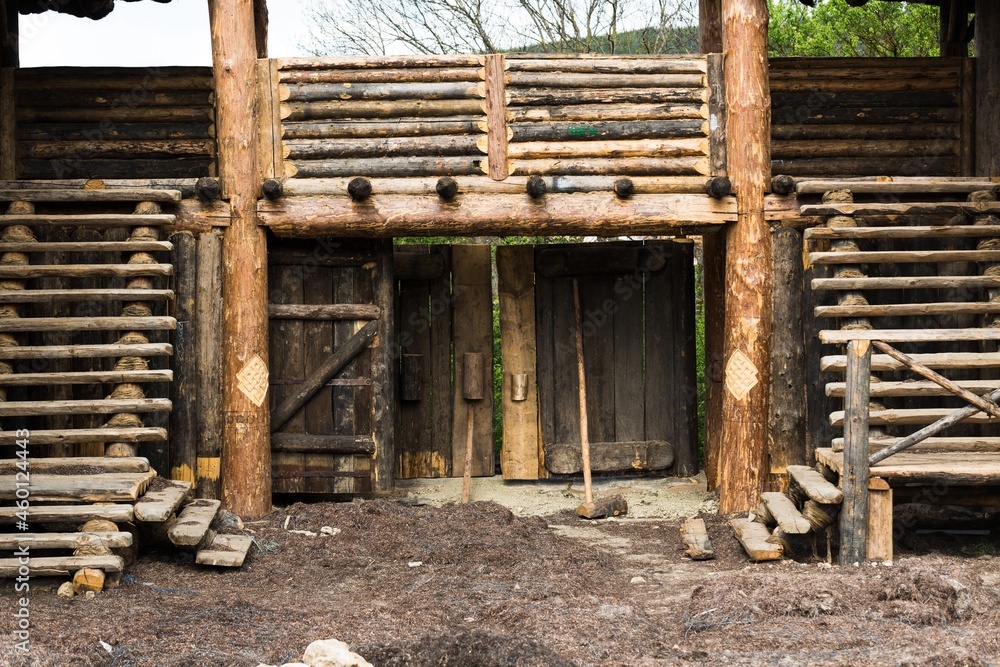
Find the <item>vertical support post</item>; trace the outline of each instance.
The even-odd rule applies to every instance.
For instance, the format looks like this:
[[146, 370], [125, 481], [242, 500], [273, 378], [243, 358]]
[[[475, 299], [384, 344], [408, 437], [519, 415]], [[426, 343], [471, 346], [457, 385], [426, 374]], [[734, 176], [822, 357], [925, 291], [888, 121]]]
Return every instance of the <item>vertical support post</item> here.
[[[725, 232], [718, 232], [702, 236], [702, 275], [705, 328], [705, 391], [706, 407], [704, 420], [705, 464], [708, 489], [718, 487], [718, 458], [721, 448], [721, 433], [723, 378], [723, 333], [725, 329]], [[716, 128], [709, 130], [712, 137], [721, 137], [721, 143], [710, 139], [712, 151], [712, 176], [723, 176], [727, 174], [725, 134], [718, 129], [725, 127], [725, 83], [724, 62], [721, 55], [709, 57], [708, 82], [711, 90], [710, 115], [715, 114]], [[699, 0], [700, 51], [705, 54], [722, 54], [722, 0]]]
[[394, 340], [395, 302], [395, 285], [392, 244], [391, 239], [379, 242], [378, 255], [373, 280], [375, 301], [382, 310], [378, 321], [377, 337], [372, 346], [372, 377], [374, 388], [372, 427], [375, 444], [372, 478], [372, 488], [375, 493], [389, 493], [394, 487], [395, 443], [394, 439], [397, 372], [394, 365], [396, 344]]
[[509, 176], [508, 157], [508, 135], [506, 99], [506, 63], [504, 54], [492, 54], [485, 56], [485, 91], [486, 95], [485, 110], [487, 117], [487, 150], [489, 175], [492, 180], [503, 181]]
[[726, 514], [756, 507], [767, 473], [767, 441], [772, 312], [772, 245], [770, 231], [764, 215], [764, 195], [770, 181], [770, 103], [767, 54], [768, 10], [766, 0], [723, 0], [723, 37], [726, 77], [728, 174], [737, 196], [737, 222], [728, 228], [726, 241], [725, 386], [723, 393], [722, 435], [717, 477], [720, 487], [720, 512]]
[[223, 503], [235, 513], [252, 517], [261, 516], [271, 509], [270, 418], [267, 401], [268, 373], [267, 254], [265, 231], [257, 224], [257, 200], [259, 195], [256, 76], [256, 44], [253, 0], [209, 0], [215, 86], [219, 169], [224, 195], [230, 202], [231, 222], [223, 238], [223, 435], [221, 470]]
[[964, 39], [968, 25], [967, 0], [940, 0], [939, 47], [941, 57], [968, 57], [968, 47]]
[[14, 71], [19, 65], [17, 0], [0, 0], [0, 180], [12, 180], [16, 178], [16, 108]]
[[268, 45], [269, 17], [267, 5], [267, 0], [254, 0], [254, 21], [255, 33], [256, 55], [257, 59], [266, 59], [268, 56]]
[[976, 175], [983, 177], [1000, 177], [1000, 124], [994, 121], [1000, 116], [1000, 4], [992, 0], [976, 0], [975, 29], [976, 49], [976, 93], [977, 97], [976, 128]]
[[[198, 433], [197, 426], [198, 397], [197, 328], [195, 316], [197, 287], [197, 241], [190, 232], [184, 231], [169, 236], [173, 244], [172, 261], [175, 267], [174, 284], [175, 297], [173, 314], [177, 322], [174, 338], [174, 358], [175, 370], [174, 381], [171, 385], [171, 398], [174, 408], [170, 415], [170, 478], [195, 483]], [[200, 298], [207, 299], [212, 298], [211, 294], [203, 294]]]
[[840, 516], [840, 565], [847, 565], [864, 561], [867, 555], [868, 506], [870, 473], [868, 459], [870, 378], [871, 348], [869, 341], [851, 341], [847, 346], [847, 358], [843, 466], [841, 485], [844, 498]]
[[893, 544], [893, 491], [885, 479], [873, 477], [868, 484], [869, 496], [866, 547], [867, 551], [866, 558], [870, 560], [884, 561], [892, 561], [894, 557]]
[[19, 68], [19, 23], [18, 0], [0, 0], [0, 67], [9, 68]]

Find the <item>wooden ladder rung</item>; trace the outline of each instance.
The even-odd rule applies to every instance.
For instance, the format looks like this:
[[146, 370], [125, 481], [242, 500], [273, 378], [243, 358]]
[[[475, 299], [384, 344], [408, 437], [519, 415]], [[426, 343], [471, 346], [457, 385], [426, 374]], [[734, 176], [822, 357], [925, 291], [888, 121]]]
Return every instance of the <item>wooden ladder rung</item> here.
[[[949, 452], [994, 451], [1000, 451], [1000, 437], [930, 437], [907, 449], [907, 451], [920, 452], [926, 451]], [[902, 437], [870, 437], [869, 442], [869, 448], [872, 453], [897, 442]], [[843, 451], [844, 437], [833, 438], [831, 444], [834, 451]]]
[[848, 318], [873, 317], [891, 317], [925, 315], [932, 315], [991, 314], [1000, 313], [1000, 303], [988, 302], [967, 302], [961, 303], [945, 302], [927, 303], [877, 304], [832, 306], [820, 306], [815, 308], [815, 317]]
[[[45, 430], [31, 430], [29, 438], [30, 445], [77, 444], [90, 443], [123, 442], [135, 443], [142, 442], [162, 442], [167, 440], [167, 432], [165, 428], [147, 427], [132, 427], [126, 428], [65, 429]], [[0, 432], [0, 445], [15, 445], [18, 439], [15, 431]]]
[[151, 343], [147, 344], [60, 345], [42, 346], [16, 346], [0, 347], [0, 360], [28, 359], [93, 358], [101, 358], [131, 356], [144, 357], [169, 356], [174, 352], [170, 344]]
[[988, 179], [963, 177], [895, 177], [890, 181], [864, 181], [848, 179], [807, 179], [796, 182], [796, 192], [800, 194], [822, 194], [836, 190], [847, 189], [856, 194], [897, 194], [966, 193], [983, 190], [996, 190], [999, 184]]
[[107, 371], [54, 372], [40, 373], [18, 373], [0, 374], [0, 386], [41, 386], [110, 383], [118, 384], [125, 383], [165, 383], [173, 381], [173, 371], [168, 369], [161, 370]]
[[22, 546], [27, 546], [32, 550], [75, 549], [83, 547], [104, 546], [108, 548], [126, 548], [132, 545], [132, 534], [127, 532], [109, 532], [41, 533], [14, 533], [0, 534], [0, 550], [10, 551]]
[[36, 290], [0, 290], [0, 303], [8, 304], [17, 303], [44, 303], [96, 301], [100, 302], [115, 301], [166, 301], [174, 298], [174, 291], [165, 289], [38, 289]]
[[801, 207], [800, 212], [803, 216], [830, 216], [843, 215], [864, 217], [866, 216], [903, 215], [948, 215], [965, 214], [974, 215], [1000, 212], [1000, 202], [921, 202], [917, 203], [853, 203], [806, 205]]
[[99, 264], [19, 265], [8, 264], [0, 266], [0, 278], [19, 278], [24, 279], [50, 277], [118, 277], [155, 276], [168, 276], [173, 275], [173, 266], [169, 264]]
[[117, 331], [168, 331], [176, 329], [176, 321], [173, 317], [161, 316], [137, 317], [124, 316], [120, 317], [51, 317], [29, 318], [0, 318], [0, 332], [36, 332]]
[[[113, 473], [65, 475], [31, 474], [31, 499], [42, 502], [81, 502], [105, 502], [134, 501], [145, 491], [151, 481], [157, 474], [153, 470], [143, 473]], [[15, 475], [2, 475], [0, 479], [0, 499], [9, 500], [16, 498]]]
[[197, 551], [195, 560], [197, 564], [221, 567], [241, 567], [249, 550], [253, 543], [253, 537], [246, 535], [229, 535], [217, 534], [209, 545]]
[[[71, 574], [83, 568], [99, 569], [108, 572], [120, 572], [123, 567], [123, 560], [120, 556], [112, 555], [103, 555], [101, 556], [68, 556], [31, 558], [31, 575], [36, 576], [57, 576]], [[0, 559], [0, 577], [14, 577], [18, 575], [20, 565], [18, 557], [17, 558]]]
[[806, 229], [804, 233], [804, 238], [813, 240], [832, 239], [870, 239], [893, 238], [967, 238], [1000, 237], [1000, 225], [981, 225], [919, 226], [902, 225], [889, 227], [848, 227], [838, 228], [814, 227]]
[[825, 265], [858, 264], [879, 263], [883, 264], [894, 263], [931, 263], [954, 262], [995, 262], [1000, 261], [1000, 250], [942, 250], [938, 251], [869, 251], [847, 252], [813, 252], [808, 255], [810, 264]]
[[17, 214], [0, 215], [0, 226], [18, 225], [31, 226], [64, 226], [103, 227], [158, 226], [173, 224], [176, 220], [176, 216], [167, 214]]
[[[933, 369], [979, 369], [1000, 367], [1000, 353], [922, 353], [906, 355], [923, 365]], [[904, 365], [885, 354], [872, 354], [871, 371], [891, 371], [903, 369]], [[822, 371], [839, 372], [846, 372], [846, 355], [829, 355], [821, 358], [820, 367]]]
[[[948, 416], [956, 410], [956, 408], [920, 408], [918, 409], [897, 409], [875, 410], [869, 412], [869, 424], [874, 425], [912, 425], [929, 424]], [[960, 423], [993, 424], [1000, 423], [1000, 419], [992, 418], [981, 412], [977, 412]], [[835, 411], [830, 414], [830, 423], [834, 426], [843, 426], [845, 411]]]
[[854, 340], [880, 341], [889, 343], [898, 342], [935, 342], [958, 341], [983, 341], [1000, 340], [1000, 328], [981, 328], [943, 329], [870, 329], [840, 330], [823, 330], [819, 332], [820, 341], [827, 344], [844, 344]]
[[192, 487], [191, 482], [172, 480], [165, 486], [157, 490], [147, 492], [134, 504], [134, 513], [136, 521], [147, 523], [161, 523], [166, 521], [175, 514], [179, 507], [191, 495]]
[[91, 242], [82, 241], [78, 242], [0, 242], [0, 253], [11, 252], [29, 253], [34, 252], [166, 252], [173, 249], [173, 244], [167, 241], [97, 241]]
[[[870, 397], [909, 397], [932, 396], [953, 396], [952, 392], [931, 381], [905, 381], [901, 382], [870, 382]], [[1000, 387], [1000, 380], [955, 380], [955, 384], [978, 395], [986, 394]], [[844, 397], [846, 393], [846, 382], [831, 382], [826, 385], [826, 395], [832, 397]]]
[[965, 288], [1000, 288], [1000, 277], [978, 276], [921, 276], [917, 277], [877, 277], [855, 278], [818, 278], [811, 281], [812, 290], [880, 290], [903, 289], [942, 289]]
[[48, 401], [22, 401], [0, 402], [0, 417], [58, 415], [105, 414], [163, 412], [168, 412], [172, 409], [170, 399], [154, 398], [152, 399], [107, 399]]
[[190, 503], [183, 508], [176, 521], [167, 532], [167, 536], [174, 545], [184, 547], [194, 547], [200, 544], [208, 531], [210, 526], [220, 509], [222, 503], [218, 500], [206, 499], [199, 499]]
[[[103, 504], [99, 505], [79, 504], [71, 505], [31, 505], [28, 511], [28, 524], [65, 523], [82, 523], [94, 519], [104, 519], [118, 523], [130, 523], [133, 519], [133, 506], [129, 504]], [[20, 520], [18, 516], [19, 509], [15, 506], [0, 507], [0, 523], [13, 523]]]
[[[30, 460], [30, 469], [32, 473], [60, 474], [71, 474], [82, 465], [90, 471], [102, 473], [107, 472], [147, 472], [150, 468], [148, 459], [141, 457], [51, 457], [39, 458], [35, 457]], [[22, 459], [6, 459], [0, 461], [0, 474], [13, 474], [20, 470], [24, 463]]]
[[36, 189], [0, 188], [0, 201], [57, 202], [181, 202], [182, 194], [179, 190], [167, 189], [123, 188], [92, 190], [65, 188]]

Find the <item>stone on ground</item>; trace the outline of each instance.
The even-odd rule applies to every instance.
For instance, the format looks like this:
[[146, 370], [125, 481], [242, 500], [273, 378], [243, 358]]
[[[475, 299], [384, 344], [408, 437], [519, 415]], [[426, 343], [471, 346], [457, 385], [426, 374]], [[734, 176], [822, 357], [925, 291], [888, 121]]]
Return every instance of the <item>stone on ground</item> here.
[[303, 662], [310, 667], [374, 667], [369, 662], [359, 655], [351, 651], [347, 643], [334, 639], [314, 641], [308, 646], [303, 656]]

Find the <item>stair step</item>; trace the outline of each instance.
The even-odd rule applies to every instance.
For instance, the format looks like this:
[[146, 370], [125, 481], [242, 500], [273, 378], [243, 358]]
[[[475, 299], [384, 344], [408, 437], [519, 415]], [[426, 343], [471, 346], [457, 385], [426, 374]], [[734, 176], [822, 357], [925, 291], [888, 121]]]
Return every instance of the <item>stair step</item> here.
[[816, 227], [809, 228], [804, 231], [804, 238], [816, 240], [823, 239], [870, 239], [893, 238], [967, 238], [1000, 237], [1000, 225], [972, 225], [928, 226], [900, 225], [888, 227], [850, 227], [838, 228]]
[[[930, 424], [955, 412], [957, 408], [919, 408], [917, 409], [898, 409], [874, 410], [869, 412], [869, 423], [874, 426], [889, 425], [913, 425]], [[1000, 419], [992, 418], [981, 412], [977, 412], [958, 423], [975, 424], [995, 424], [1000, 423]], [[843, 426], [845, 411], [835, 411], [830, 414], [830, 423], [834, 426]]]
[[[907, 451], [920, 452], [932, 451], [937, 452], [1000, 452], [1000, 437], [982, 437], [971, 436], [967, 437], [930, 437], [907, 449]], [[902, 437], [869, 437], [869, 452], [874, 452], [896, 443]], [[838, 452], [842, 451], [844, 446], [844, 437], [832, 438], [831, 445], [833, 451]]]
[[998, 183], [989, 179], [964, 177], [954, 178], [895, 177], [890, 181], [859, 180], [851, 179], [807, 179], [796, 182], [796, 192], [800, 194], [823, 194], [834, 190], [847, 189], [856, 194], [911, 194], [952, 193], [961, 194], [983, 190], [988, 191], [996, 191]]
[[988, 302], [967, 302], [961, 303], [945, 302], [927, 303], [877, 304], [822, 306], [816, 307], [814, 311], [817, 317], [842, 318], [846, 317], [855, 318], [912, 316], [927, 315], [962, 315], [993, 314], [1000, 313], [1000, 303]]
[[782, 531], [789, 534], [807, 534], [810, 530], [810, 525], [788, 497], [781, 493], [775, 492], [765, 492], [760, 495], [762, 500]]
[[199, 564], [221, 567], [241, 567], [254, 540], [249, 536], [243, 535], [219, 535], [215, 536], [211, 544], [197, 551], [195, 562]]
[[[143, 427], [136, 428], [112, 428], [32, 430], [29, 439], [30, 445], [50, 445], [119, 442], [137, 443], [142, 442], [163, 442], [167, 440], [167, 432], [165, 428]], [[18, 439], [15, 432], [0, 432], [0, 445], [14, 445]]]
[[976, 215], [1000, 212], [1000, 202], [916, 202], [914, 203], [847, 203], [835, 204], [831, 203], [801, 206], [800, 212], [802, 216], [831, 216], [842, 215], [863, 217], [867, 216], [932, 215], [952, 215], [961, 214]]
[[[77, 523], [81, 524], [94, 519], [103, 519], [118, 523], [130, 523], [133, 519], [133, 508], [131, 504], [111, 504], [91, 505], [87, 504], [71, 505], [41, 505], [33, 504], [27, 511], [29, 524], [64, 523]], [[22, 511], [15, 507], [0, 507], [0, 523], [13, 523], [21, 519], [16, 515]]]
[[131, 277], [154, 276], [168, 276], [173, 275], [173, 266], [169, 264], [150, 264], [138, 263], [136, 264], [68, 264], [46, 265], [37, 264], [19, 265], [12, 264], [0, 265], [0, 278], [13, 279], [23, 279], [53, 277], [68, 277], [72, 278], [93, 277]]
[[[143, 473], [106, 473], [90, 475], [50, 475], [44, 474], [31, 476], [31, 501], [58, 502], [75, 501], [100, 502], [134, 501], [143, 493], [156, 474], [153, 470]], [[0, 476], [0, 500], [11, 500], [15, 498], [16, 487], [14, 475]]]
[[[104, 546], [110, 549], [119, 548], [126, 548], [132, 545], [132, 534], [128, 532], [76, 532], [72, 533], [20, 533], [0, 534], [0, 551], [11, 551], [23, 546], [28, 546], [31, 550], [74, 549], [83, 547]], [[33, 564], [36, 558], [31, 558]]]
[[882, 263], [930, 263], [953, 262], [993, 262], [1000, 261], [1000, 250], [937, 250], [933, 251], [879, 251], [837, 252], [813, 252], [808, 255], [809, 263], [817, 265], [832, 265]]
[[68, 345], [33, 346], [16, 346], [0, 347], [0, 360], [33, 359], [92, 358], [103, 358], [133, 356], [138, 357], [148, 357], [169, 356], [173, 354], [173, 348], [171, 344], [155, 343], [142, 344]]
[[[954, 396], [952, 392], [931, 381], [876, 382], [870, 382], [870, 397], [907, 397], [930, 396]], [[978, 395], [988, 394], [1000, 387], [1000, 380], [955, 380], [955, 384]], [[846, 393], [846, 382], [831, 382], [826, 385], [826, 395], [832, 397], [844, 397]]]
[[0, 303], [6, 304], [21, 303], [89, 302], [94, 301], [104, 302], [111, 301], [166, 301], [174, 298], [174, 291], [165, 289], [38, 289], [36, 290], [0, 290]]
[[[923, 365], [933, 369], [979, 369], [1000, 367], [1000, 353], [933, 353], [907, 354], [911, 359]], [[872, 354], [871, 371], [892, 371], [904, 369], [904, 365], [885, 354]], [[822, 371], [846, 372], [846, 355], [829, 355], [821, 358], [820, 367]]]
[[172, 250], [173, 244], [166, 241], [123, 241], [119, 242], [103, 241], [78, 241], [76, 242], [0, 242], [0, 253], [13, 252], [25, 253], [38, 252], [165, 252]]
[[161, 226], [171, 224], [176, 221], [176, 216], [168, 214], [106, 214], [12, 214], [0, 215], [0, 226], [20, 225], [29, 226], [63, 226], [108, 227]]
[[191, 496], [192, 486], [191, 482], [172, 480], [169, 485], [154, 491], [149, 491], [135, 503], [134, 512], [136, 521], [148, 523], [162, 523], [175, 514], [183, 502]]
[[782, 549], [780, 545], [767, 542], [770, 534], [763, 524], [753, 522], [746, 518], [741, 517], [732, 519], [729, 522], [735, 533], [737, 538], [751, 559], [757, 562], [773, 560], [779, 560], [782, 556]]
[[102, 399], [51, 401], [26, 401], [0, 402], [0, 417], [59, 415], [103, 414], [169, 412], [172, 404], [169, 399], [154, 398], [150, 399]]
[[0, 386], [43, 386], [109, 383], [119, 384], [124, 383], [170, 383], [173, 379], [173, 371], [166, 369], [162, 370], [110, 371], [88, 371], [57, 373], [20, 373], [0, 374]]
[[159, 316], [138, 317], [128, 316], [118, 317], [51, 317], [23, 318], [11, 317], [0, 319], [0, 332], [23, 332], [102, 331], [171, 331], [176, 329], [176, 321], [173, 317]]
[[[122, 557], [115, 555], [102, 555], [100, 556], [67, 556], [32, 558], [30, 560], [31, 575], [35, 577], [68, 575], [84, 568], [97, 569], [107, 572], [121, 572], [124, 565]], [[17, 577], [20, 566], [19, 558], [10, 558], [8, 559], [0, 559], [0, 578], [8, 578]]]
[[190, 503], [183, 508], [176, 521], [168, 531], [168, 537], [174, 545], [182, 547], [196, 547], [202, 542], [221, 506], [221, 500], [199, 499]]
[[[142, 473], [150, 471], [150, 465], [148, 459], [141, 457], [48, 457], [44, 458], [31, 458], [30, 463], [30, 470], [32, 474], [74, 474], [74, 470], [84, 466], [90, 473]], [[0, 475], [16, 473], [25, 462], [20, 459], [6, 459], [0, 461]], [[34, 442], [34, 438], [30, 438], [28, 442]]]
[[826, 344], [844, 344], [852, 341], [873, 340], [891, 343], [896, 342], [935, 342], [958, 341], [985, 341], [1000, 340], [1000, 328], [981, 327], [981, 328], [917, 329], [865, 329], [843, 330], [823, 330], [819, 332], [820, 341]]
[[918, 276], [916, 277], [872, 277], [850, 278], [818, 278], [811, 281], [811, 288], [816, 291], [833, 290], [849, 290], [854, 291], [877, 290], [914, 289], [951, 289], [1000, 288], [1000, 276]]
[[787, 471], [790, 476], [804, 491], [811, 500], [823, 504], [840, 504], [843, 500], [843, 493], [834, 485], [828, 481], [816, 470], [807, 466], [792, 465], [787, 467]]
[[0, 201], [54, 202], [179, 202], [183, 199], [180, 190], [166, 189], [121, 188], [109, 189], [90, 189], [92, 190], [63, 188], [57, 189], [30, 189], [0, 188]]

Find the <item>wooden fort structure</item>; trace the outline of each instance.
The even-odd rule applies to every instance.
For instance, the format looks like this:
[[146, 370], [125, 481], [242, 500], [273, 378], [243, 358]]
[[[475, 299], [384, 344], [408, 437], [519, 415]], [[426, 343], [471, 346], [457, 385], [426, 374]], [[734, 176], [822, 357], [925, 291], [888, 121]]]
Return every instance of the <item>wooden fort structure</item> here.
[[[16, 447], [18, 429], [29, 430], [33, 457], [146, 457], [156, 470], [246, 516], [268, 512], [273, 493], [386, 493], [398, 477], [501, 474], [509, 480], [579, 473], [581, 433], [573, 339], [578, 326], [584, 333], [588, 433], [596, 471], [697, 472], [694, 238], [701, 238], [706, 324], [706, 468], [725, 513], [754, 508], [763, 491], [785, 488], [790, 466], [815, 465], [843, 489], [842, 557], [865, 558], [868, 524], [884, 539], [893, 499], [921, 496], [952, 503], [996, 505], [1000, 468], [998, 435], [1000, 211], [1000, 7], [987, 0], [941, 0], [942, 57], [911, 59], [768, 59], [765, 0], [703, 0], [700, 55], [500, 54], [268, 59], [264, 0], [210, 0], [214, 67], [18, 68], [18, 16], [46, 8], [42, 2], [0, 0], [4, 39], [0, 75], [0, 445]], [[521, 245], [394, 244], [394, 238], [536, 236]], [[882, 449], [941, 419], [956, 425], [882, 461]], [[99, 17], [108, 3], [65, 0], [60, 10]], [[543, 242], [566, 235], [620, 239], [596, 244]], [[496, 411], [504, 440], [497, 470], [493, 447]], [[494, 300], [499, 303], [500, 361], [493, 346]], [[582, 321], [577, 324], [573, 291], [580, 293]], [[499, 362], [500, 392], [488, 390]], [[975, 59], [967, 54], [974, 16]]]

